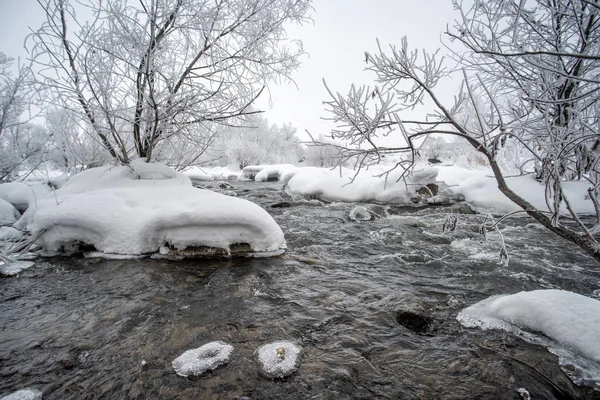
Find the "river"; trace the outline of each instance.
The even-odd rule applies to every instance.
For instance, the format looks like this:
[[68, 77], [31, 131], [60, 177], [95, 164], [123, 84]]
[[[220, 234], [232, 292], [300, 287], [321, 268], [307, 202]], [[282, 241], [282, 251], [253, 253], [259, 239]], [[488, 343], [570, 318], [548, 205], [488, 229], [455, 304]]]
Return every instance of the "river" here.
[[[0, 395], [28, 386], [42, 390], [45, 399], [469, 399], [474, 398], [519, 399], [518, 388], [525, 388], [533, 398], [561, 399], [565, 398], [600, 399], [600, 391], [574, 385], [559, 367], [557, 357], [541, 345], [531, 344], [507, 332], [463, 328], [455, 317], [460, 310], [488, 296], [535, 289], [560, 288], [591, 296], [600, 286], [599, 264], [576, 248], [525, 218], [511, 218], [501, 225], [510, 257], [508, 267], [498, 263], [499, 241], [493, 233], [484, 242], [476, 231], [482, 215], [460, 215], [456, 232], [441, 235], [441, 227], [449, 211], [448, 207], [414, 208], [365, 204], [377, 218], [359, 223], [347, 219], [355, 204], [322, 202], [314, 199], [291, 199], [281, 191], [281, 183], [232, 182], [234, 192], [267, 208], [286, 234], [288, 254], [274, 258], [169, 261], [163, 260], [108, 260], [79, 257], [38, 258], [36, 266], [22, 272], [19, 277], [0, 279], [0, 321]], [[262, 344], [281, 339], [294, 341], [305, 348], [300, 369], [289, 378], [274, 380], [260, 376], [251, 354]], [[201, 377], [185, 378], [175, 375], [170, 362], [183, 352], [217, 339], [236, 346], [231, 362]]]

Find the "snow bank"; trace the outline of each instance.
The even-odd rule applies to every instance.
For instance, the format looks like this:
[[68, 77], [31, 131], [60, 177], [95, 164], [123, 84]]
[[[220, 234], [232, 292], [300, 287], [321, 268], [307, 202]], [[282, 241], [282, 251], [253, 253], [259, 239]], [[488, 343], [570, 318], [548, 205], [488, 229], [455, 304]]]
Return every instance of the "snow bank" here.
[[[439, 196], [462, 194], [467, 202], [473, 205], [483, 212], [491, 212], [507, 213], [522, 210], [501, 192], [490, 168], [476, 170], [463, 168], [456, 166], [442, 166], [435, 168], [439, 171], [438, 179], [444, 182], [451, 187]], [[543, 210], [548, 210], [545, 198], [545, 186], [534, 179], [533, 174], [525, 176], [506, 178], [506, 182], [511, 189], [524, 198], [537, 208]], [[594, 210], [592, 202], [586, 198], [589, 185], [584, 182], [563, 182], [563, 188], [575, 211], [582, 214], [593, 214]]]
[[14, 227], [25, 228], [34, 235], [45, 230], [39, 240], [46, 250], [55, 251], [73, 242], [78, 241], [93, 245], [99, 251], [118, 254], [141, 254], [155, 252], [167, 245], [179, 250], [191, 247], [207, 246], [229, 250], [232, 244], [247, 243], [253, 252], [274, 252], [286, 247], [282, 231], [268, 213], [257, 205], [248, 201], [192, 187], [190, 179], [161, 164], [149, 164], [135, 162], [130, 166], [92, 168], [71, 178], [64, 187], [56, 191], [56, 196], [50, 196], [38, 202], [37, 209], [27, 212]]
[[330, 201], [372, 201], [401, 204], [410, 203], [417, 190], [423, 186], [436, 181], [437, 170], [429, 167], [417, 167], [406, 183], [402, 180], [397, 181], [403, 171], [399, 169], [391, 172], [387, 179], [381, 175], [390, 168], [383, 166], [373, 166], [368, 169], [362, 170], [358, 175], [352, 170], [345, 168], [331, 170], [326, 168], [299, 168], [295, 171], [295, 175], [288, 181], [286, 190], [291, 194], [314, 196]]
[[560, 343], [577, 351], [585, 357], [600, 363], [600, 301], [571, 292], [560, 290], [537, 290], [528, 292], [521, 292], [513, 295], [493, 296], [462, 310], [456, 318], [466, 327], [478, 327], [484, 329], [500, 329], [512, 331], [514, 326], [542, 333]]
[[0, 184], [0, 199], [12, 204], [18, 210], [23, 211], [32, 206], [35, 206], [37, 202], [46, 197], [51, 192], [51, 188], [46, 183], [36, 183], [30, 184], [22, 182], [11, 182]]
[[174, 360], [172, 364], [177, 374], [184, 377], [191, 376], [199, 376], [208, 371], [216, 369], [219, 366], [228, 363], [234, 350], [234, 347], [221, 341], [214, 341], [206, 344], [196, 349], [188, 350]]

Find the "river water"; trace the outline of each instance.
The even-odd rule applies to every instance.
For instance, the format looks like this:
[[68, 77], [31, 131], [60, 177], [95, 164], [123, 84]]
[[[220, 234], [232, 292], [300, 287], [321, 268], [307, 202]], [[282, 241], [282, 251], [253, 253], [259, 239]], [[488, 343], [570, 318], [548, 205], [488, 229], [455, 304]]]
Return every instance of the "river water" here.
[[[0, 279], [0, 395], [25, 387], [41, 389], [45, 399], [463, 399], [471, 398], [520, 399], [518, 388], [527, 389], [533, 398], [565, 398], [600, 399], [600, 391], [574, 385], [559, 367], [557, 357], [542, 346], [530, 344], [506, 332], [463, 328], [455, 319], [459, 310], [489, 296], [536, 289], [561, 288], [590, 296], [600, 285], [600, 267], [577, 248], [523, 218], [507, 220], [502, 227], [511, 261], [506, 267], [498, 263], [499, 241], [493, 233], [483, 242], [476, 231], [482, 215], [460, 215], [457, 231], [443, 236], [440, 229], [450, 209], [442, 207], [421, 209], [366, 205], [378, 218], [363, 222], [350, 221], [347, 216], [356, 204], [322, 202], [312, 199], [291, 199], [282, 192], [279, 183], [234, 182], [234, 191], [241, 197], [258, 203], [270, 212], [286, 233], [288, 253], [273, 259], [189, 260], [178, 262], [159, 260], [108, 260], [73, 257], [42, 259], [18, 277]], [[298, 373], [277, 381], [260, 376], [252, 356], [255, 349], [273, 340], [294, 340], [305, 349]], [[185, 378], [175, 375], [170, 362], [185, 351], [218, 339], [236, 346], [231, 362], [201, 377]]]

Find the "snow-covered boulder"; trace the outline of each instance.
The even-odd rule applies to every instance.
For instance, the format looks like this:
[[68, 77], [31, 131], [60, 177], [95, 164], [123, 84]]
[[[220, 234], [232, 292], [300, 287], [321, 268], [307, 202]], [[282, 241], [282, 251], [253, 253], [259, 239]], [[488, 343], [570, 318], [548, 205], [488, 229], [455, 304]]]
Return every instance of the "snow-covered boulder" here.
[[254, 180], [258, 182], [269, 181], [280, 181], [282, 176], [287, 174], [289, 176], [288, 171], [293, 171], [297, 169], [294, 165], [288, 164], [282, 164], [280, 165], [270, 165], [266, 166], [262, 169], [255, 175]]
[[238, 180], [245, 181], [250, 181], [255, 179], [255, 177], [260, 171], [266, 167], [265, 165], [250, 165], [243, 168], [238, 177]]
[[173, 367], [178, 375], [185, 377], [192, 376], [199, 376], [208, 371], [214, 370], [219, 366], [228, 363], [234, 350], [234, 347], [221, 341], [215, 341], [206, 344], [198, 348], [186, 351], [178, 357], [172, 362]]
[[17, 209], [10, 203], [4, 199], [0, 199], [0, 226], [11, 225], [15, 223], [19, 219], [21, 215]]
[[26, 388], [28, 389], [22, 389], [12, 393], [5, 396], [0, 397], [0, 400], [41, 400], [43, 393], [36, 389], [32, 389]]
[[52, 196], [38, 202], [37, 209], [28, 211], [14, 227], [20, 229], [25, 228], [34, 235], [43, 231], [39, 241], [46, 250], [55, 251], [73, 242], [83, 242], [94, 246], [97, 250], [107, 253], [132, 255], [156, 252], [163, 248], [185, 249], [191, 247], [210, 247], [229, 250], [231, 245], [246, 244], [252, 252], [278, 252], [286, 246], [283, 233], [277, 224], [267, 212], [252, 202], [193, 187], [189, 178], [163, 165], [134, 162], [131, 166], [105, 167], [90, 169], [73, 177]]
[[478, 327], [484, 329], [500, 329], [512, 331], [514, 326], [520, 328], [542, 333], [565, 346], [574, 349], [586, 357], [600, 363], [600, 301], [568, 291], [551, 289], [522, 292], [513, 295], [493, 296], [477, 303], [463, 310], [458, 314], [457, 318], [465, 327]]
[[32, 183], [32, 184], [21, 182], [10, 182], [6, 183], [0, 184], [0, 199], [12, 204], [16, 209], [22, 212], [33, 206], [50, 194], [51, 189], [46, 183]]
[[287, 341], [276, 341], [259, 347], [254, 354], [260, 373], [269, 378], [283, 378], [291, 375], [296, 372], [300, 365], [303, 349], [294, 343]]

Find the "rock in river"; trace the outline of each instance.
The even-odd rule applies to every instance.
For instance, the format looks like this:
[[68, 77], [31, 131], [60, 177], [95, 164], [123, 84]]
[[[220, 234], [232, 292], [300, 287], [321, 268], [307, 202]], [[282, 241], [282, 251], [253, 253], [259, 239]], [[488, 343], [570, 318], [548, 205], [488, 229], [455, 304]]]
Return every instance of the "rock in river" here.
[[260, 373], [269, 378], [283, 378], [292, 375], [299, 368], [303, 349], [299, 346], [289, 341], [276, 341], [262, 346], [257, 349], [254, 354]]
[[184, 377], [191, 376], [198, 376], [203, 374], [208, 371], [212, 370], [223, 364], [229, 363], [234, 347], [221, 341], [214, 341], [206, 344], [196, 349], [188, 350], [174, 360], [172, 364], [177, 374]]

